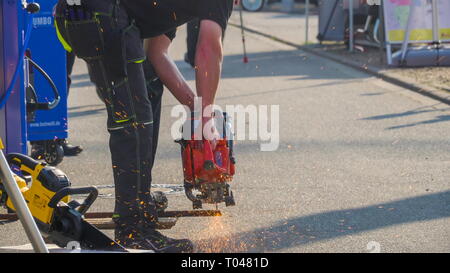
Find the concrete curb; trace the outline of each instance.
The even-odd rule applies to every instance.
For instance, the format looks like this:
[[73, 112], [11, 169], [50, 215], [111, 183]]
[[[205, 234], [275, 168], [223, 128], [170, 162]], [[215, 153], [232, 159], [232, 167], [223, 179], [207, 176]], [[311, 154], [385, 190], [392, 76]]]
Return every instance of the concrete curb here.
[[[339, 57], [333, 54], [328, 53], [316, 47], [297, 44], [263, 32], [255, 29], [244, 26], [244, 30], [251, 33], [262, 36], [275, 41], [301, 50], [314, 55], [331, 60], [338, 63], [348, 66], [360, 71], [380, 78], [388, 82], [402, 87], [450, 105], [450, 93], [425, 85], [418, 83], [414, 83], [409, 79], [403, 76], [393, 74], [388, 71], [380, 69], [371, 65], [361, 64], [351, 60]], [[228, 24], [234, 27], [241, 28], [240, 24], [232, 22]]]

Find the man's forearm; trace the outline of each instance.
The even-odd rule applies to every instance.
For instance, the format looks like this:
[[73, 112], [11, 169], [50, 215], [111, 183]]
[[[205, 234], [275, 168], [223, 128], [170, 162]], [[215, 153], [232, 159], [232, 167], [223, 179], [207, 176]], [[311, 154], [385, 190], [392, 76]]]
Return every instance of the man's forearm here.
[[221, 70], [221, 57], [219, 53], [211, 51], [207, 52], [198, 49], [196, 57], [196, 81], [197, 95], [202, 98], [202, 104], [203, 109], [214, 103], [215, 97], [218, 87], [220, 78]]
[[[214, 22], [206, 20], [202, 20], [200, 27], [200, 31], [196, 55], [196, 81], [197, 95], [202, 98], [202, 104], [204, 111], [210, 106], [214, 104], [215, 96], [219, 86], [223, 56], [222, 55], [222, 31], [219, 26]], [[206, 119], [210, 118], [210, 113], [207, 113]]]
[[180, 103], [187, 106], [193, 111], [195, 94], [194, 93], [187, 83], [175, 64], [168, 55], [167, 51], [170, 41], [167, 37], [163, 36], [149, 39], [146, 43], [147, 56], [152, 64], [159, 78]]

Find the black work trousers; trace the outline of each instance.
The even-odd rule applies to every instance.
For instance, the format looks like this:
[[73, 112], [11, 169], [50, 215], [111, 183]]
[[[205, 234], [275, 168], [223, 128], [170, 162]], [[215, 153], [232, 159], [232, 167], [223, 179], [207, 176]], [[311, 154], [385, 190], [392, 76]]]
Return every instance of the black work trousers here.
[[195, 60], [198, 38], [200, 26], [200, 22], [197, 18], [187, 23], [187, 40], [186, 38], [187, 46], [186, 60], [193, 68], [195, 65]]
[[66, 1], [60, 0], [56, 10], [56, 22], [62, 41], [71, 48], [75, 55], [87, 62], [91, 79], [105, 103], [108, 115], [107, 127], [110, 134], [110, 139], [109, 143], [112, 161], [116, 197], [114, 218], [118, 228], [132, 232], [155, 227], [157, 216], [155, 205], [150, 192], [152, 178], [151, 174], [157, 145], [162, 91], [163, 87], [145, 57], [140, 32], [118, 1], [104, 0], [88, 1], [88, 9], [95, 17], [82, 20], [69, 20]]

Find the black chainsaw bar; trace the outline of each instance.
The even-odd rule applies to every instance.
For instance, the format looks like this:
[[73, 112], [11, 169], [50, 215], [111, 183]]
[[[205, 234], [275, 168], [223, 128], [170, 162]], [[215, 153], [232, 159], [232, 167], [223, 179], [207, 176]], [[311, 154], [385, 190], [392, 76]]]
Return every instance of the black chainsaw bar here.
[[[110, 238], [99, 229], [115, 229], [115, 224], [112, 220], [113, 212], [88, 212], [82, 215], [76, 210], [65, 204], [59, 204], [55, 215], [54, 222], [51, 229], [46, 228], [41, 226], [40, 228], [45, 237], [50, 241], [61, 247], [65, 248], [69, 246], [79, 247], [85, 250], [90, 250], [110, 252], [128, 252], [125, 248]], [[175, 225], [179, 217], [214, 217], [223, 216], [220, 210], [196, 210], [194, 211], [160, 211], [158, 214], [159, 220], [157, 224], [157, 229], [170, 229]], [[19, 219], [15, 213], [0, 214], [0, 221], [15, 221]]]
[[80, 245], [82, 249], [88, 249], [104, 251], [113, 252], [129, 252], [125, 248], [116, 242], [111, 239], [98, 229], [92, 225], [83, 220], [82, 223], [82, 229], [84, 230], [83, 235], [81, 239]]
[[128, 252], [125, 248], [107, 236], [107, 235], [85, 220], [83, 215], [78, 211], [65, 204], [60, 204], [56, 209], [53, 221], [51, 227], [40, 227], [41, 232], [46, 239], [60, 247], [67, 248], [73, 247], [85, 250], [90, 250], [110, 252]]

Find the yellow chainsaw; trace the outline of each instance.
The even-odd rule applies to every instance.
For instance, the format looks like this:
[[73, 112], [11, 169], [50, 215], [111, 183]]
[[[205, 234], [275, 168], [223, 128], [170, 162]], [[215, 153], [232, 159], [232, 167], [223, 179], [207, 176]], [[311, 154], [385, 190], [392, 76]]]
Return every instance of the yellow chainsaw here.
[[[98, 194], [98, 190], [94, 187], [89, 187], [73, 188], [67, 176], [60, 170], [21, 154], [12, 153], [6, 156], [8, 163], [15, 173], [15, 180], [40, 231], [43, 237], [61, 247], [66, 247], [69, 242], [77, 242], [84, 249], [126, 252], [124, 248], [88, 222], [84, 220], [84, 215], [97, 198]], [[12, 200], [9, 198], [4, 186], [0, 180], [0, 205], [6, 207], [10, 212], [14, 212], [15, 210]], [[83, 202], [80, 203], [74, 200], [70, 201], [70, 197], [76, 195], [87, 195]]]

